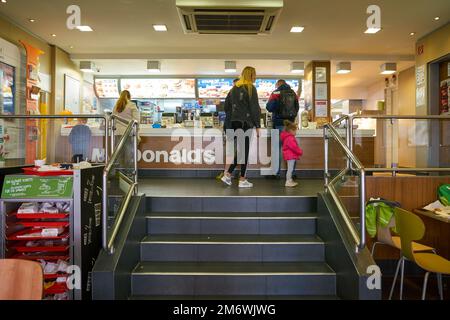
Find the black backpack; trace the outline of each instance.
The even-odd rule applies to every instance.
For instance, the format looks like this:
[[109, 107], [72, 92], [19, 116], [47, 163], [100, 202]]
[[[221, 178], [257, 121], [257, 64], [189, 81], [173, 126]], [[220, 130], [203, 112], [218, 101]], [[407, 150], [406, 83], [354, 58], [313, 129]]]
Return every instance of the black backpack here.
[[280, 118], [285, 119], [293, 119], [297, 116], [298, 110], [296, 106], [296, 102], [297, 96], [295, 92], [291, 89], [287, 90], [281, 90], [280, 92], [279, 103], [279, 114]]

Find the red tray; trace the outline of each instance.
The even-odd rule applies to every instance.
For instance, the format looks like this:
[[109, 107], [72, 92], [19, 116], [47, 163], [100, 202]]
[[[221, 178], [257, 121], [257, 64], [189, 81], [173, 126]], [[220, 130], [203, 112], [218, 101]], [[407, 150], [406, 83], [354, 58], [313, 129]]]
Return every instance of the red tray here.
[[46, 280], [55, 279], [61, 277], [66, 277], [70, 276], [66, 273], [62, 273], [58, 274], [58, 273], [56, 274], [44, 274], [44, 279]]
[[28, 222], [18, 222], [17, 225], [20, 225], [25, 227], [38, 228], [60, 228], [58, 227], [66, 228], [70, 225], [68, 221], [60, 221], [56, 222], [52, 221], [53, 222], [43, 221], [30, 221]]
[[47, 295], [56, 294], [60, 294], [68, 291], [69, 290], [67, 287], [66, 283], [58, 283], [60, 284], [55, 283], [53, 286], [45, 290], [44, 289], [44, 294]]
[[14, 215], [19, 219], [62, 219], [67, 218], [69, 217], [69, 213], [59, 213], [55, 214], [47, 213], [42, 213], [26, 214], [22, 214], [14, 212], [9, 215], [14, 216]]
[[25, 255], [22, 253], [11, 256], [13, 257], [12, 258], [12, 259], [16, 259], [31, 260], [35, 261], [39, 260], [50, 261], [56, 261], [60, 260], [67, 261], [69, 260], [69, 256], [65, 255], [37, 255], [29, 256]]
[[46, 171], [38, 171], [38, 168], [36, 167], [29, 167], [27, 168], [22, 168], [24, 172], [24, 174], [28, 175], [45, 176], [54, 176], [69, 175], [73, 175], [73, 170], [66, 170]]
[[[44, 252], [50, 253], [53, 252], [67, 252], [70, 246], [68, 245], [55, 246], [47, 247], [44, 246], [30, 247], [25, 246], [25, 243], [23, 243], [18, 245], [10, 247], [10, 249], [13, 249], [20, 253]], [[32, 258], [35, 259], [37, 258]]]
[[64, 239], [70, 237], [66, 229], [64, 233], [56, 237], [47, 237], [43, 236], [35, 237], [20, 237], [18, 236], [24, 235], [31, 231], [31, 229], [25, 229], [20, 231], [19, 231], [8, 236], [6, 239], [12, 241], [34, 240], [59, 240]]

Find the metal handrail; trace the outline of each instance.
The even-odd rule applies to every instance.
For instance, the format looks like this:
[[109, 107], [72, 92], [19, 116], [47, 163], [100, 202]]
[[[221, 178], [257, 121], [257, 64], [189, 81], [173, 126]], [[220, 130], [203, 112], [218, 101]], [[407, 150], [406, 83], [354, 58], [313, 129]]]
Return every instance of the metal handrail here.
[[[324, 174], [325, 178], [325, 190], [331, 194], [341, 214], [348, 229], [356, 244], [355, 249], [358, 251], [366, 246], [365, 225], [365, 175], [366, 177], [365, 169], [363, 165], [350, 149], [348, 145], [342, 139], [337, 131], [332, 124], [326, 124], [324, 128], [325, 166], [325, 170]], [[338, 194], [334, 188], [334, 184], [340, 179], [346, 175], [350, 171], [359, 171], [360, 187], [360, 235], [358, 236], [357, 230], [353, 224], [345, 207], [341, 202]], [[329, 140], [331, 137], [335, 139], [340, 147], [345, 153], [348, 160], [347, 167], [343, 170], [333, 179], [329, 183], [329, 166], [328, 162], [329, 148]], [[356, 168], [353, 168], [352, 164], [355, 164]]]
[[355, 251], [358, 251], [358, 249], [362, 249], [363, 247], [361, 239], [356, 228], [351, 220], [345, 207], [341, 200], [339, 195], [337, 191], [335, 190], [334, 186], [336, 182], [344, 177], [348, 173], [348, 169], [343, 169], [330, 183], [327, 187], [327, 190], [330, 194], [335, 202], [338, 209], [341, 213], [343, 212], [346, 214], [342, 214], [343, 219], [356, 245]]
[[[137, 175], [138, 171], [137, 164], [138, 124], [136, 120], [127, 121], [128, 125], [117, 147], [114, 151], [109, 161], [106, 165], [103, 174], [103, 202], [102, 239], [103, 249], [111, 255], [114, 251], [114, 242], [120, 228], [122, 221], [130, 203], [132, 196], [137, 194], [138, 190], [138, 179]], [[134, 182], [128, 177], [126, 177], [125, 181], [131, 185], [126, 195], [124, 200], [119, 208], [118, 214], [112, 228], [110, 236], [108, 238], [108, 177], [117, 159], [126, 146], [127, 139], [132, 134], [133, 138], [134, 152], [133, 156], [134, 160]], [[120, 121], [125, 120], [118, 116], [112, 116], [111, 119], [115, 118]], [[114, 131], [115, 129], [112, 125], [111, 129], [112, 131], [111, 136], [115, 136]], [[111, 148], [115, 148], [113, 144]]]
[[347, 119], [353, 120], [352, 119], [360, 118], [371, 119], [407, 119], [426, 120], [436, 120], [449, 119], [450, 121], [450, 115], [426, 115], [422, 116], [418, 115], [349, 115], [348, 114]]

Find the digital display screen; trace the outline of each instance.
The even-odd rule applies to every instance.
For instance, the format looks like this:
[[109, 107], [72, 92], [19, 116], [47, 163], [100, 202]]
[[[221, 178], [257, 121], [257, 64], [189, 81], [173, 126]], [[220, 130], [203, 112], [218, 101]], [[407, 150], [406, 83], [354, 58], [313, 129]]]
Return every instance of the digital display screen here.
[[1, 88], [0, 93], [2, 96], [0, 108], [0, 112], [5, 115], [10, 115], [15, 114], [15, 68], [11, 66], [4, 63], [0, 62], [0, 84]]
[[[276, 85], [277, 79], [257, 79], [255, 85], [258, 92], [258, 95], [260, 99], [269, 99], [270, 96], [272, 92], [276, 90]], [[299, 80], [293, 79], [288, 79], [290, 80], [286, 80], [286, 82], [296, 93], [298, 92], [299, 84]]]
[[198, 79], [197, 82], [198, 90], [199, 94], [199, 98], [222, 98], [222, 99], [226, 98], [229, 92], [233, 86], [233, 79], [229, 78], [229, 79], [224, 78], [220, 79]]
[[195, 79], [147, 79], [121, 79], [121, 90], [126, 90], [130, 91], [132, 99], [150, 99], [173, 98], [195, 99], [196, 96], [195, 91]]

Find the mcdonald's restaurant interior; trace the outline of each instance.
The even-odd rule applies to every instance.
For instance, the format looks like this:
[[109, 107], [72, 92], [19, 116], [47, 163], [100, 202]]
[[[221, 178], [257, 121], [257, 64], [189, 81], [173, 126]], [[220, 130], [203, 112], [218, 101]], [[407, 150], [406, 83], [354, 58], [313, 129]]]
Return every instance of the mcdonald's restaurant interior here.
[[[166, 0], [0, 0], [0, 300], [450, 300], [450, 2], [446, 0], [384, 0], [372, 1], [290, 0], [210, 1]], [[241, 128], [250, 131], [245, 162], [229, 167], [227, 131]], [[296, 109], [290, 117], [281, 111]]]

